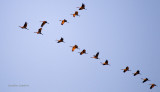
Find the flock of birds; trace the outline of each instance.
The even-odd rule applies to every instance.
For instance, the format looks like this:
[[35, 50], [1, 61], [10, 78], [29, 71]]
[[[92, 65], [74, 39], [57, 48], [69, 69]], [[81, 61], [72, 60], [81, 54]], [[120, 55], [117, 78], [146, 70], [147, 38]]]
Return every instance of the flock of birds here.
[[[50, 24], [46, 21], [40, 21], [42, 22], [41, 26], [42, 27], [38, 29], [38, 32], [33, 32], [35, 33], [43, 35], [42, 33], [42, 29], [45, 24]], [[80, 9], [78, 10], [88, 10], [86, 9], [85, 8], [85, 3], [84, 5], [83, 2], [81, 7], [76, 7]], [[69, 46], [72, 47], [72, 52], [76, 51], [75, 50], [75, 49], [79, 49], [78, 46], [79, 45], [75, 45], [73, 46]], [[25, 22], [24, 26], [19, 26], [20, 28], [29, 30], [27, 27], [27, 22]], [[84, 48], [81, 52], [77, 52], [81, 54], [79, 55], [88, 54], [85, 49]], [[94, 56], [90, 58], [99, 59], [98, 55], [99, 57], [99, 52], [98, 52], [94, 55], [92, 55]], [[58, 42], [56, 43], [61, 43], [61, 42], [65, 43], [63, 38], [61, 36], [60, 40], [55, 40]], [[68, 20], [65, 19], [63, 20], [59, 20], [61, 21], [61, 25], [64, 25], [64, 23], [70, 23], [66, 21]], [[128, 71], [132, 71], [128, 69], [130, 68], [128, 66], [124, 69], [120, 69], [123, 70], [124, 73]], [[78, 13], [78, 11], [75, 11], [75, 13], [70, 15], [73, 15], [73, 17], [80, 16]], [[102, 63], [101, 61], [102, 66], [103, 65], [110, 65], [108, 62], [108, 60], [104, 60], [106, 61]], [[151, 81], [147, 78], [140, 78], [144, 81], [141, 82], [144, 83], [148, 81]], [[140, 70], [138, 70], [134, 73], [133, 74], [134, 76], [138, 76], [136, 75], [140, 74]], [[151, 85], [150, 88], [151, 89], [156, 86], [158, 85], [155, 84], [148, 84]]]

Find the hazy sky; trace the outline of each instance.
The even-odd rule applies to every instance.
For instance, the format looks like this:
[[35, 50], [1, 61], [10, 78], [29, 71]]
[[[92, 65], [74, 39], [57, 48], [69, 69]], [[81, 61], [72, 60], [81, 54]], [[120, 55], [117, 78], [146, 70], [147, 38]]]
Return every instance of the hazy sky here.
[[[0, 0], [0, 23], [1, 27], [0, 40], [0, 92], [156, 92], [160, 91], [160, 87], [156, 87], [150, 90], [148, 84], [154, 83], [160, 86], [160, 40], [160, 0]], [[71, 14], [73, 14], [83, 2], [86, 6], [86, 10], [79, 11], [80, 17], [73, 18]], [[34, 34], [40, 28], [41, 22], [45, 20], [50, 23], [44, 26], [42, 30], [43, 35]], [[102, 66], [100, 62], [104, 62], [107, 58], [112, 66]], [[80, 50], [71, 51], [71, 46], [76, 44], [79, 46]], [[22, 29], [18, 26], [23, 26], [25, 21], [28, 22], [28, 30]], [[96, 60], [91, 57], [98, 52], [100, 52], [99, 56], [100, 60]], [[77, 53], [86, 48], [87, 54], [81, 56]], [[143, 84], [141, 78], [145, 78], [147, 77], [152, 80]], [[121, 69], [126, 68], [124, 67], [129, 66], [131, 71], [124, 73]], [[61, 38], [63, 36], [65, 43], [56, 43], [56, 40]], [[139, 69], [142, 75], [133, 76], [133, 73]], [[60, 20], [67, 19], [69, 23], [65, 23], [62, 27]], [[20, 85], [28, 85], [24, 87], [20, 87]], [[9, 85], [19, 85], [14, 87]]]

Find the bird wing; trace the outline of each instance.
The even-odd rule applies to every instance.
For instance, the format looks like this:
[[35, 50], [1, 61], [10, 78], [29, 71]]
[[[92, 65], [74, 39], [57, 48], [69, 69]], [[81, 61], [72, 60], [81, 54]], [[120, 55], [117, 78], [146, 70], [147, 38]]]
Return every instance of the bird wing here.
[[97, 54], [96, 53], [95, 57], [98, 57], [99, 53], [98, 51]]
[[38, 33], [41, 33], [42, 28], [41, 27], [38, 31]]
[[82, 3], [82, 7], [85, 8], [85, 4]]
[[46, 22], [43, 22], [41, 25], [42, 28], [44, 26]]
[[77, 12], [76, 10], [75, 15], [78, 15], [78, 11]]
[[25, 22], [24, 27], [25, 29], [27, 26], [27, 22]]
[[108, 64], [108, 60], [106, 60], [105, 63]]

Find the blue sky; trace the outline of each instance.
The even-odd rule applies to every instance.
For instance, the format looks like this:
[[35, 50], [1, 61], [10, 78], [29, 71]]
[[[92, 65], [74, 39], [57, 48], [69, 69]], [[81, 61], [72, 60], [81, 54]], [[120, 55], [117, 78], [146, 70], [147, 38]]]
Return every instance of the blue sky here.
[[[151, 90], [149, 88], [151, 83], [156, 83], [159, 87], [160, 79], [159, 64], [160, 56], [160, 25], [160, 16], [159, 7], [160, 1], [158, 0], [93, 0], [26, 0], [0, 0], [0, 13], [1, 26], [0, 43], [1, 41], [0, 50], [0, 82], [0, 91], [3, 92], [66, 92], [102, 92], [106, 91], [113, 92], [158, 92], [160, 88], [156, 87]], [[73, 14], [83, 2], [86, 6], [87, 10], [79, 11], [80, 17], [73, 18], [71, 14]], [[34, 33], [40, 28], [41, 22], [39, 22], [45, 20], [50, 23], [44, 26], [42, 30], [43, 35], [38, 35]], [[23, 26], [25, 21], [28, 22], [28, 26], [29, 30], [23, 30], [17, 26]], [[102, 66], [99, 62], [104, 62], [107, 58], [112, 66]], [[72, 52], [70, 47], [76, 44], [79, 46], [80, 50]], [[98, 52], [100, 52], [100, 60], [89, 58]], [[121, 69], [126, 68], [124, 67], [129, 66], [131, 71], [124, 74]], [[65, 43], [58, 44], [55, 40], [59, 39], [63, 36]], [[86, 48], [87, 54], [81, 56], [77, 53]], [[141, 78], [144, 78], [147, 77], [152, 80], [143, 84]], [[142, 75], [134, 76], [132, 73], [139, 69]], [[10, 87], [7, 85], [30, 85], [26, 87]], [[67, 23], [62, 26], [60, 20], [67, 19], [69, 23]]]

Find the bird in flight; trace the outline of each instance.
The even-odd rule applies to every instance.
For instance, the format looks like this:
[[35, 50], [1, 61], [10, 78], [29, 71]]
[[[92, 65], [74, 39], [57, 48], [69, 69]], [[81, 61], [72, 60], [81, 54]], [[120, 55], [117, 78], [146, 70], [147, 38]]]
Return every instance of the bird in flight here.
[[128, 66], [124, 69], [120, 69], [123, 70], [124, 74], [126, 71], [132, 71], [128, 69], [130, 68]]
[[140, 72], [138, 69], [134, 74], [133, 72], [134, 76], [135, 76], [141, 73]]
[[46, 23], [49, 24], [47, 21], [39, 21], [42, 22], [41, 27], [43, 27]]
[[44, 35], [41, 33], [42, 29], [43, 28], [39, 28], [38, 31], [39, 32], [33, 32], [35, 33]]
[[88, 54], [88, 52], [87, 54], [85, 49], [84, 48], [81, 52], [77, 52], [81, 54], [79, 55]]
[[101, 62], [102, 65], [111, 65], [107, 62], [109, 61], [107, 60], [103, 63]]
[[96, 55], [95, 55], [92, 57], [91, 58], [99, 59], [98, 56], [99, 56], [99, 52], [97, 52]]
[[78, 46], [78, 45], [73, 45], [75, 46], [69, 46], [72, 47], [72, 53], [75, 49], [79, 49]]
[[85, 4], [83, 2], [81, 7], [76, 7], [80, 9], [78, 10], [83, 10], [83, 9], [87, 10], [85, 8]]
[[145, 79], [141, 78], [143, 80], [143, 84], [144, 83], [148, 81], [151, 81], [147, 78], [143, 78]]
[[20, 28], [30, 30], [28, 29], [27, 28], [27, 22], [25, 22], [24, 26], [19, 26]]
[[62, 26], [65, 22], [68, 23], [70, 22], [66, 22], [68, 21], [66, 19], [62, 20], [60, 20], [61, 22], [61, 24]]
[[65, 43], [63, 37], [62, 39], [62, 36], [60, 40], [56, 40], [58, 44], [59, 43], [61, 42]]
[[151, 90], [154, 86], [158, 86], [154, 84], [148, 84], [151, 85], [150, 88]]
[[74, 14], [70, 14], [74, 16], [73, 17], [77, 16], [81, 16], [77, 13], [79, 12], [77, 11], [76, 10]]

